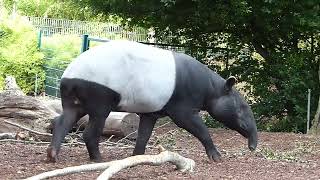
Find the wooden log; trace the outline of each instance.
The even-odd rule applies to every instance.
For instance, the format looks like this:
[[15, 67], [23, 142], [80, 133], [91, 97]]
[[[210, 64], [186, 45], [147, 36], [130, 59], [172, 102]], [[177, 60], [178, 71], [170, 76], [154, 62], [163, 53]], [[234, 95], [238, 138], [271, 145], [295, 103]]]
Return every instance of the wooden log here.
[[19, 128], [4, 122], [5, 120], [9, 120], [12, 122], [22, 125], [31, 129], [35, 129], [40, 132], [48, 132], [47, 128], [50, 124], [52, 119], [58, 115], [57, 113], [53, 111], [43, 104], [38, 100], [33, 97], [24, 95], [20, 88], [17, 86], [15, 81], [13, 77], [7, 77], [5, 83], [5, 90], [2, 92], [0, 92], [0, 133], [15, 132], [19, 131]]
[[109, 131], [117, 130], [120, 131], [121, 134], [119, 135], [126, 136], [127, 136], [128, 139], [135, 139], [137, 136], [137, 131], [139, 124], [140, 118], [137, 114], [133, 113], [117, 112], [111, 112], [109, 116], [106, 121], [104, 130], [104, 134], [106, 135], [110, 135]]
[[[103, 135], [109, 136], [110, 135], [114, 135], [118, 137], [122, 137], [129, 136], [126, 138], [131, 139], [135, 139], [137, 135], [136, 131], [137, 131], [139, 124], [140, 119], [138, 115], [134, 113], [118, 112], [111, 112], [106, 120], [105, 125], [103, 131]], [[86, 115], [78, 121], [77, 125], [81, 128], [79, 129], [84, 129], [87, 124], [89, 117], [90, 116]]]
[[[139, 124], [140, 118], [137, 114], [133, 113], [121, 112], [111, 112], [106, 120], [105, 125], [103, 131], [103, 135], [110, 136], [110, 135], [114, 135], [118, 137], [126, 137], [126, 135], [128, 139], [135, 139], [137, 136], [137, 131]], [[63, 113], [62, 112], [62, 109], [61, 100], [52, 100], [45, 98], [41, 98], [42, 103], [49, 107], [49, 108], [59, 114]], [[77, 127], [74, 128], [81, 130], [84, 130], [87, 124], [89, 119], [89, 115], [87, 115], [83, 117], [77, 122]]]

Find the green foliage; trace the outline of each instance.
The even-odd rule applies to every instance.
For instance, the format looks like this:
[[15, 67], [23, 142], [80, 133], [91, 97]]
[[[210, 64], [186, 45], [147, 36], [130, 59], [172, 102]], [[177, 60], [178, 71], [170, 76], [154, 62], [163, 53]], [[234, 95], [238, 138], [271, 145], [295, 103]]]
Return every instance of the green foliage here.
[[207, 113], [203, 115], [202, 118], [206, 126], [210, 128], [224, 128], [225, 126], [221, 123], [218, 121], [214, 119], [208, 114]]
[[[277, 121], [258, 122], [260, 127], [275, 131], [295, 131], [304, 132], [306, 123], [307, 88], [312, 89], [312, 114], [314, 114], [319, 94], [319, 81], [317, 74], [320, 51], [319, 41], [320, 25], [320, 6], [318, 0], [298, 1], [254, 1], [236, 0], [228, 1], [196, 0], [163, 0], [159, 1], [139, 0], [116, 0], [83, 0], [78, 1], [85, 6], [89, 6], [98, 11], [107, 15], [121, 15], [123, 24], [136, 25], [148, 28], [153, 26], [158, 40], [175, 44], [179, 43], [189, 46], [188, 53], [192, 55], [200, 55], [200, 61], [208, 63], [209, 67], [216, 69], [225, 77], [231, 74], [236, 75], [239, 80], [247, 83], [246, 89], [253, 98], [252, 105], [257, 119], [274, 117]], [[213, 50], [195, 48], [195, 46], [207, 46], [214, 47]], [[220, 62], [212, 62], [211, 58]]]
[[312, 109], [311, 113], [314, 114], [316, 110], [319, 94], [319, 84], [317, 70], [317, 61], [306, 51], [300, 51], [300, 52], [288, 54], [280, 53], [273, 53], [272, 60], [266, 61], [250, 58], [237, 61], [232, 69], [233, 73], [241, 74], [240, 79], [254, 85], [251, 94], [257, 98], [255, 98], [252, 106], [257, 117], [262, 117], [270, 119], [272, 121], [258, 121], [260, 128], [272, 131], [305, 132], [306, 128], [307, 100], [307, 92], [310, 87], [312, 94], [311, 105]]
[[[90, 7], [84, 6], [80, 6], [72, 1], [58, 0], [20, 0], [16, 2], [17, 11], [22, 15], [39, 17], [58, 18], [62, 18], [76, 20], [82, 20], [101, 21], [112, 20], [116, 21], [117, 18], [104, 16], [103, 14], [95, 13]], [[14, 0], [4, 0], [5, 7], [11, 11], [12, 11], [14, 4]]]
[[18, 17], [15, 19], [11, 19], [5, 18], [0, 24], [0, 41], [1, 45], [0, 52], [0, 74], [1, 88], [3, 88], [3, 80], [5, 77], [5, 75], [13, 75], [16, 79], [18, 84], [22, 89], [26, 93], [30, 93], [34, 92], [35, 80], [36, 74], [38, 77], [38, 88], [41, 89], [43, 85], [44, 77], [44, 72], [42, 67], [43, 63], [43, 54], [38, 51], [37, 44], [37, 34], [30, 24], [22, 19]]
[[81, 39], [79, 36], [75, 35], [55, 35], [53, 36], [47, 37], [43, 37], [42, 40], [42, 45], [41, 49], [45, 56], [46, 61], [46, 65], [57, 69], [65, 69], [67, 66], [73, 59], [74, 58], [80, 54], [81, 44]]
[[[46, 92], [50, 94], [50, 92], [52, 89], [51, 87], [57, 87], [59, 83], [59, 80], [63, 74], [64, 70], [73, 59], [80, 54], [81, 42], [81, 37], [74, 35], [56, 35], [48, 37], [42, 37], [41, 53], [43, 51], [45, 58], [45, 62], [44, 67], [46, 74], [46, 86], [51, 86], [46, 88]], [[55, 89], [53, 93], [56, 93]]]
[[295, 143], [295, 147], [291, 150], [288, 150], [279, 152], [278, 150], [274, 150], [270, 148], [266, 148], [264, 147], [260, 149], [258, 149], [255, 153], [263, 157], [268, 160], [275, 160], [279, 161], [279, 160], [283, 161], [294, 162], [304, 161], [302, 159], [303, 156], [306, 156], [306, 154], [311, 155], [316, 151], [315, 148], [315, 142], [310, 143], [302, 142], [297, 142], [299, 143]]

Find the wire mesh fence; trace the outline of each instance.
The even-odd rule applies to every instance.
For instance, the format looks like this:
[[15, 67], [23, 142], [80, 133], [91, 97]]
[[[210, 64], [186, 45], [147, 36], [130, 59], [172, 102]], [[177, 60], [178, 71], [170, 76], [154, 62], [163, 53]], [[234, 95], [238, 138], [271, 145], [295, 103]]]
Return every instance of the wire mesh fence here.
[[129, 29], [123, 27], [117, 24], [111, 23], [96, 22], [82, 21], [62, 19], [45, 18], [41, 17], [35, 17], [25, 16], [26, 19], [30, 21], [33, 26], [38, 30], [42, 31], [43, 36], [52, 36], [57, 34], [64, 35], [69, 35], [71, 34], [80, 36], [84, 34], [89, 34], [92, 36], [103, 37], [109, 39], [128, 39], [134, 41], [147, 41], [148, 34], [148, 30], [143, 28], [138, 27], [134, 27]]
[[64, 70], [62, 69], [53, 68], [48, 66], [44, 66], [45, 72], [46, 72], [46, 76], [44, 84], [44, 90], [46, 95], [51, 97], [60, 98], [60, 80]]

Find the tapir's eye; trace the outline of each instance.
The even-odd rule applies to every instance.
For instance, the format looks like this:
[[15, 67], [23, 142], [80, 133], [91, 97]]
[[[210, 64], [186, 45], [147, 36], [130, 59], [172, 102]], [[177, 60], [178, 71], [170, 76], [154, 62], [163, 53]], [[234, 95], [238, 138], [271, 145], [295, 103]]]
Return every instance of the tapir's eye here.
[[80, 101], [77, 97], [74, 101], [75, 106], [76, 105], [79, 105], [80, 103]]

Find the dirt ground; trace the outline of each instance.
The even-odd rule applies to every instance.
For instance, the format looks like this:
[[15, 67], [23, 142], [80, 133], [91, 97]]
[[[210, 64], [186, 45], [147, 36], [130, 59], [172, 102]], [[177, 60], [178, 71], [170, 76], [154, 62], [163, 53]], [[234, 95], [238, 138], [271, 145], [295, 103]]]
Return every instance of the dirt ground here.
[[[196, 138], [172, 124], [169, 124], [156, 130], [150, 140], [150, 144], [159, 143], [169, 150], [171, 150], [196, 161], [196, 166], [193, 173], [183, 173], [176, 170], [174, 165], [167, 163], [160, 166], [154, 166], [142, 165], [123, 170], [111, 178], [120, 180], [131, 179], [193, 179], [288, 179], [320, 179], [320, 141], [319, 137], [309, 136], [300, 134], [286, 133], [274, 133], [260, 132], [258, 149], [254, 152], [250, 152], [247, 147], [247, 141], [236, 132], [224, 129], [210, 129], [211, 136], [223, 156], [223, 161], [220, 163], [209, 162], [202, 146]], [[90, 163], [85, 146], [73, 146], [67, 145], [62, 147], [58, 163], [49, 163], [45, 162], [47, 145], [33, 144], [26, 143], [0, 142], [0, 179], [21, 179], [54, 169]], [[125, 158], [131, 155], [133, 149], [128, 149], [104, 146], [100, 146], [105, 162]], [[94, 179], [99, 175], [99, 171], [98, 172], [83, 173], [54, 178], [52, 179]], [[157, 149], [148, 149], [146, 154], [157, 154]]]

